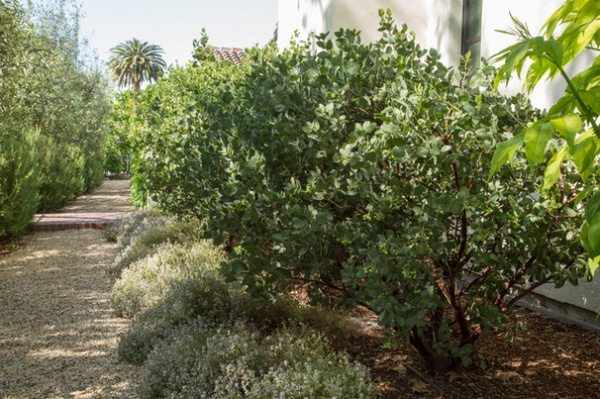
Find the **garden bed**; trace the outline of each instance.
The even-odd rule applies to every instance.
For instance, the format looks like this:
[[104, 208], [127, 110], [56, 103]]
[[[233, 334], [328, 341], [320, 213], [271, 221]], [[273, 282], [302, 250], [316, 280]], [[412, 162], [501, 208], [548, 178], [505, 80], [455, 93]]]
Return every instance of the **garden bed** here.
[[[484, 398], [591, 398], [600, 396], [600, 334], [547, 318], [527, 309], [515, 308], [514, 321], [480, 342], [479, 351], [488, 364], [487, 369], [460, 370], [443, 375], [435, 376], [427, 372], [424, 363], [420, 361], [418, 353], [404, 344], [397, 351], [389, 351], [381, 348], [382, 332], [372, 328], [365, 329], [365, 334], [344, 346], [351, 355], [373, 369], [373, 376], [379, 383], [384, 399], [412, 397], [455, 399]], [[517, 333], [512, 344], [508, 340], [510, 329], [518, 324], [524, 324], [525, 330]]]

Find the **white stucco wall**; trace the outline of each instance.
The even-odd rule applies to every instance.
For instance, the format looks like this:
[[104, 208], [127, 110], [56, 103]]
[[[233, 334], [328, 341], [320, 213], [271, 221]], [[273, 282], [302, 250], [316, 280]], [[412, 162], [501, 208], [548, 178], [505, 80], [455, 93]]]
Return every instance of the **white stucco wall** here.
[[[507, 30], [514, 26], [510, 16], [511, 14], [521, 21], [526, 22], [532, 35], [537, 36], [543, 24], [553, 12], [562, 4], [563, 0], [509, 0], [497, 1], [483, 0], [482, 25], [482, 57], [489, 58], [503, 49], [515, 43], [518, 39], [513, 36], [498, 32], [498, 30]], [[532, 103], [539, 108], [548, 109], [564, 92], [566, 85], [559, 81], [554, 82], [542, 81], [530, 96]], [[510, 82], [509, 86], [501, 90], [507, 94], [514, 94], [522, 90], [522, 81], [515, 78]]]
[[415, 33], [417, 42], [425, 48], [436, 48], [442, 54], [442, 62], [448, 65], [458, 65], [460, 58], [461, 26], [462, 16], [462, 0], [433, 0], [411, 1], [383, 0], [361, 1], [333, 0], [331, 14], [333, 27], [340, 28], [356, 27], [361, 31], [363, 41], [368, 42], [377, 40], [380, 36], [378, 29], [380, 18], [378, 14], [379, 9], [390, 9], [394, 19], [398, 25], [405, 24]]
[[310, 32], [320, 33], [336, 31], [342, 28], [354, 28], [360, 30], [363, 42], [369, 42], [377, 40], [381, 34], [377, 31], [379, 24], [378, 9], [391, 9], [394, 18], [398, 25], [405, 24], [416, 34], [417, 41], [424, 47], [438, 49], [442, 55], [444, 64], [458, 65], [460, 57], [461, 26], [462, 16], [462, 0], [423, 0], [419, 1], [377, 0], [362, 1], [348, 0], [279, 0], [279, 21], [278, 44], [281, 48], [287, 46], [295, 30], [299, 32], [301, 38], [306, 38]]
[[306, 39], [311, 32], [317, 33], [329, 32], [333, 30], [331, 26], [330, 4], [331, 0], [279, 0], [278, 5], [278, 38], [277, 43], [280, 48], [286, 48], [297, 30], [300, 39]]
[[559, 302], [565, 303], [579, 307], [596, 313], [600, 313], [600, 272], [596, 272], [594, 281], [581, 280], [578, 286], [573, 286], [568, 283], [560, 289], [556, 289], [553, 285], [547, 285], [536, 289], [536, 293], [549, 297]]

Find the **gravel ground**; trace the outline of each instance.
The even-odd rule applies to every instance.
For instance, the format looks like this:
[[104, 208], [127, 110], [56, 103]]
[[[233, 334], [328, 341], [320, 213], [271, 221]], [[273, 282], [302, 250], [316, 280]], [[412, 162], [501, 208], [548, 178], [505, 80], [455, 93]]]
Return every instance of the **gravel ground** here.
[[[116, 255], [116, 246], [106, 241], [99, 230], [66, 230], [64, 231], [38, 233], [24, 237], [18, 250], [0, 258], [0, 399], [63, 398], [137, 398], [137, 382], [141, 379], [140, 370], [134, 366], [118, 363], [116, 353], [119, 334], [126, 330], [130, 321], [113, 316], [108, 299], [112, 283], [104, 272]], [[132, 209], [128, 191], [129, 181], [107, 181], [101, 188], [69, 205], [65, 211], [73, 212], [124, 211]]]
[[131, 200], [130, 193], [130, 186], [131, 184], [129, 180], [105, 180], [101, 187], [94, 190], [89, 194], [83, 195], [72, 201], [59, 212], [77, 213], [96, 212], [130, 212], [134, 210]]

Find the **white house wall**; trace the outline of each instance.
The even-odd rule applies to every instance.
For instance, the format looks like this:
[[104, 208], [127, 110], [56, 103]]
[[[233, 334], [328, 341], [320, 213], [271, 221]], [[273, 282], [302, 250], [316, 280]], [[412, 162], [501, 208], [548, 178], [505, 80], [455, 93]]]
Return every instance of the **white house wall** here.
[[448, 65], [458, 65], [460, 58], [461, 28], [462, 14], [462, 0], [433, 0], [411, 1], [384, 0], [362, 1], [331, 0], [332, 12], [331, 11], [332, 26], [338, 29], [352, 27], [358, 28], [362, 33], [361, 37], [366, 43], [378, 40], [381, 33], [377, 31], [380, 18], [378, 14], [379, 9], [390, 9], [394, 19], [398, 25], [405, 24], [415, 33], [417, 42], [425, 48], [435, 48], [441, 52], [442, 62]]
[[283, 48], [288, 46], [293, 36], [298, 33], [300, 39], [306, 39], [310, 33], [320, 33], [332, 31], [330, 9], [331, 11], [330, 0], [280, 0], [278, 4], [278, 47]]
[[378, 29], [380, 19], [378, 13], [379, 9], [391, 9], [394, 19], [399, 25], [406, 24], [411, 31], [415, 32], [417, 41], [424, 47], [438, 49], [442, 55], [442, 63], [453, 65], [458, 65], [460, 54], [462, 10], [462, 0], [433, 0], [411, 1], [385, 0], [279, 0], [279, 20], [278, 43], [279, 47], [286, 47], [296, 30], [301, 38], [306, 38], [310, 32], [319, 33], [336, 31], [342, 28], [354, 28], [360, 30], [363, 42], [369, 42], [376, 41], [380, 36]]
[[[497, 30], [508, 30], [514, 25], [511, 19], [511, 14], [521, 21], [526, 22], [532, 35], [537, 36], [543, 24], [558, 7], [562, 4], [563, 0], [505, 0], [501, 1], [491, 0], [483, 0], [481, 55], [485, 58], [490, 58], [495, 54], [516, 42], [517, 37], [499, 32]], [[531, 102], [541, 109], [549, 109], [554, 102], [564, 94], [565, 85], [558, 79], [556, 82], [542, 81], [530, 96]], [[515, 79], [506, 87], [501, 90], [507, 94], [515, 94], [522, 91], [522, 81]]]

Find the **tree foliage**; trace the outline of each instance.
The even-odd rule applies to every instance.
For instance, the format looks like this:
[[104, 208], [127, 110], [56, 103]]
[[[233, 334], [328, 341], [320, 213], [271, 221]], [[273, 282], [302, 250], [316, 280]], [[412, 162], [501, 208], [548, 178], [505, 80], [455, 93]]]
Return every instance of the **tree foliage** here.
[[[79, 35], [79, 4], [75, 1], [44, 2], [44, 5], [30, 4], [25, 8], [16, 0], [0, 3], [0, 151], [2, 175], [0, 191], [0, 214], [12, 214], [11, 218], [0, 220], [0, 240], [11, 238], [23, 232], [36, 210], [47, 211], [61, 206], [69, 199], [101, 183], [103, 176], [103, 161], [106, 138], [106, 120], [110, 108], [108, 84], [99, 65], [85, 53], [86, 47]], [[17, 214], [20, 222], [13, 222]]]
[[[585, 213], [579, 237], [590, 258], [589, 263], [593, 275], [600, 259], [600, 193], [598, 189], [598, 156], [600, 152], [600, 129], [599, 125], [600, 107], [600, 56], [596, 55], [592, 64], [581, 72], [571, 75], [567, 71], [581, 54], [594, 55], [600, 50], [600, 8], [595, 0], [566, 0], [549, 18], [542, 27], [541, 35], [533, 37], [524, 23], [513, 18], [515, 26], [509, 33], [516, 35], [520, 41], [497, 54], [496, 59], [503, 62], [496, 78], [496, 88], [503, 80], [508, 82], [514, 73], [520, 76], [525, 69], [524, 88], [529, 91], [533, 90], [540, 80], [545, 77], [562, 79], [567, 85], [565, 93], [548, 111], [545, 115], [529, 125], [509, 140], [499, 145], [492, 160], [491, 175], [507, 163], [512, 163], [515, 153], [524, 147], [525, 156], [532, 170], [539, 164], [543, 164], [544, 179], [540, 189], [543, 193], [559, 183], [562, 191], [570, 191], [578, 194], [572, 203], [565, 198], [562, 205], [571, 206], [578, 212]], [[586, 205], [585, 211], [576, 205], [581, 203]]]
[[164, 52], [160, 46], [146, 42], [133, 38], [117, 45], [110, 50], [112, 54], [109, 60], [108, 65], [113, 72], [114, 77], [120, 87], [132, 86], [139, 92], [142, 82], [149, 82], [156, 81], [162, 74], [166, 67], [166, 63], [162, 57]]
[[130, 90], [117, 93], [113, 102], [109, 126], [109, 136], [106, 151], [105, 164], [104, 168], [106, 172], [117, 175], [124, 172], [128, 172], [128, 164], [130, 156], [135, 150], [130, 141], [130, 123], [134, 116], [135, 102], [135, 93]]
[[231, 279], [241, 278], [251, 291], [261, 294], [286, 291], [296, 284], [306, 285], [315, 301], [334, 298], [334, 302], [344, 307], [360, 304], [376, 312], [380, 324], [394, 331], [390, 341], [408, 340], [435, 369], [444, 370], [459, 363], [468, 365], [475, 359], [474, 343], [506, 320], [512, 306], [524, 293], [546, 282], [574, 282], [586, 272], [581, 247], [570, 239], [581, 219], [563, 207], [561, 193], [542, 198], [536, 195], [537, 178], [518, 169], [501, 169], [489, 179], [492, 147], [524, 128], [537, 115], [524, 96], [503, 97], [491, 88], [493, 68], [487, 66], [470, 80], [466, 69], [456, 73], [440, 63], [437, 51], [421, 49], [405, 26], [397, 29], [388, 13], [382, 13], [380, 41], [362, 45], [357, 31], [341, 30], [331, 40], [326, 34], [316, 38], [316, 52], [309, 43], [296, 44], [278, 53], [272, 48], [250, 50], [242, 66], [205, 58], [197, 47], [198, 62], [173, 70], [169, 76], [141, 93], [133, 127], [138, 150], [136, 170], [141, 187], [161, 208], [180, 214], [193, 214], [202, 219], [206, 233], [230, 251], [222, 271]]

